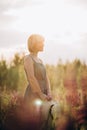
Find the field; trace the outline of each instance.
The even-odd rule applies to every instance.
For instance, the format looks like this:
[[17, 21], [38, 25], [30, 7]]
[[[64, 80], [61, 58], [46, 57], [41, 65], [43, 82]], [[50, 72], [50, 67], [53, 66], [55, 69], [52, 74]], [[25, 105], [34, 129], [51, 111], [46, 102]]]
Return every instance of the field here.
[[[59, 130], [66, 130], [70, 129], [77, 130], [86, 130], [87, 128], [87, 66], [85, 63], [81, 63], [79, 59], [76, 59], [72, 62], [67, 61], [64, 65], [60, 59], [57, 65], [53, 65], [45, 64], [48, 76], [49, 77], [52, 91], [53, 100], [59, 103], [62, 111], [59, 119], [51, 119], [49, 127], [48, 129], [48, 125], [45, 129], [50, 130], [54, 129]], [[38, 126], [40, 126], [39, 117], [40, 115], [37, 116], [34, 109], [29, 107], [28, 106], [24, 101], [23, 99], [24, 93], [28, 83], [27, 80], [24, 70], [23, 61], [23, 55], [15, 54], [14, 58], [9, 65], [7, 63], [5, 59], [1, 59], [0, 64], [0, 126], [2, 130], [21, 130], [33, 130], [31, 129], [39, 130]], [[31, 108], [32, 109], [34, 110], [32, 112]], [[29, 123], [31, 124], [29, 127]], [[32, 121], [29, 120], [32, 119]]]

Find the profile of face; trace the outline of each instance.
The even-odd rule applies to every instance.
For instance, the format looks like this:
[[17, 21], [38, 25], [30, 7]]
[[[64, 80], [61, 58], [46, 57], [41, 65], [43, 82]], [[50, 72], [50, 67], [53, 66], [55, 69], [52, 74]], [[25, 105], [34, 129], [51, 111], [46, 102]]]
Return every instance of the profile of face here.
[[44, 39], [41, 35], [35, 34], [33, 34], [29, 37], [28, 42], [28, 48], [30, 52], [37, 53], [35, 52], [43, 51], [44, 45]]
[[43, 51], [44, 45], [44, 41], [38, 41], [36, 44], [36, 50], [39, 51]]

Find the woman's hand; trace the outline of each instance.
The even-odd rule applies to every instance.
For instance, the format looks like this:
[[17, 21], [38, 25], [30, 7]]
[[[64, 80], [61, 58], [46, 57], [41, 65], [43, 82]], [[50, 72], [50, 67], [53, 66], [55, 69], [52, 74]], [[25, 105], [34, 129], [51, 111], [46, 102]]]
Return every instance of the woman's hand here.
[[50, 101], [52, 100], [52, 95], [50, 94], [47, 95], [47, 100]]
[[46, 94], [48, 95], [41, 93], [36, 93], [38, 92], [34, 93], [34, 96], [35, 94], [37, 98], [38, 96], [41, 100], [45, 101], [48, 100], [46, 101], [51, 101], [52, 99], [52, 98], [51, 94]]
[[46, 101], [47, 99], [47, 95], [42, 93], [35, 93], [36, 97], [40, 98], [41, 100]]

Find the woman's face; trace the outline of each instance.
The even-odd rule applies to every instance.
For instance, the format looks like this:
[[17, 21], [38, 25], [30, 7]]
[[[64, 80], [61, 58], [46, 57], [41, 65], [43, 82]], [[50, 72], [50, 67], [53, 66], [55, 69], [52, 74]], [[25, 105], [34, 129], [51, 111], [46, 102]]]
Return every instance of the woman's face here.
[[43, 51], [44, 43], [44, 41], [38, 41], [36, 46], [36, 50], [39, 51]]

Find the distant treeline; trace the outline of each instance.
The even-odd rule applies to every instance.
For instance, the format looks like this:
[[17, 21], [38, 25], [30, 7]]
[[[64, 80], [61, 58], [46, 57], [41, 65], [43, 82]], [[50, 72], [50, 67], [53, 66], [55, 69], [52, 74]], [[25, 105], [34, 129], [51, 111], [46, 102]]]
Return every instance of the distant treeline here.
[[[75, 59], [74, 61], [70, 62], [68, 61], [67, 63], [63, 64], [61, 58], [56, 65], [51, 65], [47, 64], [45, 65], [47, 70], [48, 75], [50, 80], [51, 86], [53, 93], [54, 97], [60, 99], [58, 100], [62, 100], [62, 98], [65, 98], [65, 92], [67, 96], [68, 90], [69, 90], [73, 92], [73, 90], [75, 95], [75, 91], [77, 92], [81, 99], [82, 102], [83, 98], [83, 95], [87, 96], [87, 66], [86, 64], [81, 62], [79, 59]], [[27, 79], [24, 70], [23, 62], [24, 54], [20, 55], [21, 54], [16, 53], [13, 58], [9, 65], [7, 63], [5, 59], [3, 57], [0, 61], [0, 91], [3, 92], [1, 91], [11, 92], [15, 90], [16, 91], [21, 92], [19, 93], [24, 93], [25, 89], [27, 85]]]
[[0, 61], [0, 90], [3, 91], [18, 91], [18, 90], [23, 88], [24, 85], [25, 87], [26, 81], [23, 65], [23, 60], [24, 54], [22, 54], [16, 53], [14, 56], [14, 57], [10, 62], [8, 65], [7, 62], [3, 57]]

